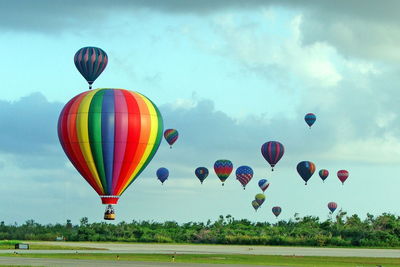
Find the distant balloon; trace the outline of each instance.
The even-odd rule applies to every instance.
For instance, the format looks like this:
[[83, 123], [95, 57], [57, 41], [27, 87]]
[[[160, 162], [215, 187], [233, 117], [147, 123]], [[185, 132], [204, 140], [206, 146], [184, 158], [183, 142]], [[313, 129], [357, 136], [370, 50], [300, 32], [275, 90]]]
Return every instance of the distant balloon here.
[[337, 175], [339, 179], [342, 182], [342, 186], [348, 177], [349, 175], [349, 172], [346, 170], [339, 170], [337, 173]]
[[201, 183], [202, 184], [204, 180], [205, 180], [209, 173], [208, 169], [204, 167], [199, 167], [195, 170], [195, 174], [200, 181]]
[[260, 206], [264, 203], [265, 199], [266, 198], [264, 194], [259, 193], [259, 195], [258, 193], [255, 197], [255, 199]]
[[269, 186], [270, 184], [267, 179], [263, 179], [259, 180], [258, 184], [260, 188], [264, 193], [265, 191]]
[[306, 123], [307, 123], [310, 128], [311, 128], [311, 126], [315, 123], [316, 119], [316, 115], [312, 113], [309, 113], [305, 115], [304, 119]]
[[242, 185], [244, 189], [250, 180], [252, 179], [253, 175], [253, 170], [248, 166], [241, 166], [237, 168], [236, 173], [236, 177]]
[[168, 169], [167, 169], [163, 167], [162, 167], [158, 169], [156, 173], [158, 180], [160, 180], [162, 183], [163, 184], [167, 179], [169, 175], [169, 173]]
[[328, 204], [328, 208], [332, 214], [337, 208], [337, 203], [333, 202], [329, 202]]
[[305, 182], [306, 186], [307, 184], [307, 182], [311, 177], [315, 171], [316, 168], [314, 163], [313, 163], [309, 161], [303, 161], [297, 164], [297, 171], [302, 178]]
[[321, 169], [319, 172], [319, 175], [322, 180], [325, 181], [325, 180], [328, 176], [329, 175], [329, 171], [325, 169]]
[[273, 214], [277, 217], [279, 216], [282, 210], [281, 207], [277, 206], [273, 207], [272, 210]]
[[273, 168], [282, 157], [284, 153], [284, 147], [280, 142], [274, 141], [271, 141], [264, 143], [261, 148], [261, 152], [266, 161], [270, 164], [273, 172]]
[[216, 174], [221, 181], [223, 187], [224, 183], [231, 173], [232, 173], [233, 167], [232, 161], [228, 160], [220, 159], [222, 160], [217, 160], [214, 165], [214, 169]]
[[260, 206], [255, 199], [254, 201], [253, 199], [252, 204], [252, 205], [255, 210], [256, 212], [257, 210]]
[[171, 149], [172, 147], [172, 146], [176, 141], [178, 138], [179, 134], [177, 130], [175, 129], [168, 129], [164, 131], [164, 137], [166, 141], [167, 141], [170, 146]]
[[74, 62], [76, 67], [83, 77], [85, 78], [89, 85], [89, 89], [92, 89], [92, 84], [104, 70], [106, 68], [108, 61], [108, 57], [105, 51], [99, 48], [95, 47], [83, 47], [77, 51], [74, 57]]

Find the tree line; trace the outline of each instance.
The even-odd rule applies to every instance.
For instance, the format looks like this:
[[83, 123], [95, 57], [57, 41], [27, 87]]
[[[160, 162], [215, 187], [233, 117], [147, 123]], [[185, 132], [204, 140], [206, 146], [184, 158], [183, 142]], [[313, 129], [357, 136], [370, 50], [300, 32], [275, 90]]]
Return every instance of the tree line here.
[[370, 214], [363, 220], [356, 214], [349, 216], [343, 211], [339, 211], [336, 216], [323, 221], [314, 216], [299, 217], [297, 213], [287, 221], [278, 219], [276, 223], [260, 222], [252, 222], [246, 219], [236, 219], [230, 215], [221, 216], [213, 222], [209, 219], [206, 223], [200, 222], [191, 222], [180, 224], [174, 221], [159, 222], [149, 221], [143, 221], [121, 222], [117, 224], [102, 222], [89, 223], [87, 216], [81, 219], [79, 225], [73, 225], [70, 220], [63, 224], [54, 224], [42, 225], [30, 219], [21, 225], [7, 225], [0, 221], [0, 240], [43, 240], [52, 241], [59, 237], [63, 237], [69, 241], [103, 241], [138, 242], [177, 243], [231, 244], [262, 245], [318, 246], [335, 246], [346, 247], [350, 246], [367, 247], [400, 247], [400, 217], [392, 214], [384, 213], [376, 217]]

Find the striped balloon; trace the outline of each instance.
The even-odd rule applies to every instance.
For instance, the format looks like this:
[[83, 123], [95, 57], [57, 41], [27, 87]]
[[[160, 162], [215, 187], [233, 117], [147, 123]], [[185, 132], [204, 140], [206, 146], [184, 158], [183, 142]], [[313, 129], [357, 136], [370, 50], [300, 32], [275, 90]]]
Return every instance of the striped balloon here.
[[262, 179], [260, 180], [259, 180], [258, 184], [262, 191], [265, 192], [265, 191], [269, 186], [270, 184], [267, 179]]
[[240, 166], [236, 171], [236, 177], [242, 185], [243, 187], [244, 190], [246, 186], [251, 179], [252, 179], [253, 175], [253, 170], [248, 166]]
[[333, 202], [329, 202], [328, 204], [328, 208], [332, 214], [337, 208], [337, 203]]
[[89, 89], [92, 89], [92, 84], [104, 70], [106, 68], [108, 61], [108, 57], [105, 51], [99, 48], [95, 47], [83, 47], [77, 51], [74, 57], [74, 62], [76, 67], [83, 77], [85, 78], [89, 85]]
[[284, 153], [284, 147], [280, 142], [274, 141], [271, 141], [264, 143], [261, 148], [261, 152], [266, 161], [270, 164], [273, 172], [273, 168], [282, 157]]
[[321, 169], [319, 172], [319, 175], [322, 180], [325, 181], [325, 180], [328, 176], [329, 175], [329, 171], [325, 169]]
[[204, 180], [205, 180], [209, 173], [208, 169], [205, 167], [198, 167], [197, 169], [196, 167], [195, 174], [200, 181], [202, 185]]
[[312, 113], [307, 113], [304, 118], [305, 122], [307, 123], [310, 128], [311, 128], [311, 126], [315, 123], [316, 119], [316, 115]]
[[337, 173], [337, 175], [339, 179], [342, 183], [343, 186], [344, 184], [344, 183], [348, 177], [349, 176], [349, 172], [346, 170], [339, 170]]
[[84, 92], [71, 99], [64, 107], [59, 117], [58, 126], [58, 134], [60, 142], [66, 154], [74, 166], [100, 196], [103, 204], [117, 204], [119, 197], [147, 166], [157, 151], [162, 137], [163, 123], [161, 115], [157, 107], [146, 97], [138, 93], [122, 89], [96, 89], [96, 90]]
[[178, 138], [179, 134], [177, 130], [175, 129], [168, 129], [164, 131], [164, 137], [166, 141], [167, 141], [170, 146], [171, 149], [172, 147], [172, 146], [176, 141]]
[[232, 173], [233, 167], [232, 161], [228, 160], [220, 159], [222, 160], [217, 160], [214, 165], [214, 170], [216, 174], [222, 183], [223, 186], [224, 184], [224, 183], [231, 173]]
[[303, 161], [297, 164], [297, 171], [302, 178], [305, 182], [306, 186], [307, 184], [307, 182], [311, 177], [315, 171], [316, 168], [314, 163], [313, 163], [309, 161]]
[[277, 206], [274, 206], [272, 209], [273, 214], [277, 217], [276, 218], [279, 216], [282, 210], [281, 207]]

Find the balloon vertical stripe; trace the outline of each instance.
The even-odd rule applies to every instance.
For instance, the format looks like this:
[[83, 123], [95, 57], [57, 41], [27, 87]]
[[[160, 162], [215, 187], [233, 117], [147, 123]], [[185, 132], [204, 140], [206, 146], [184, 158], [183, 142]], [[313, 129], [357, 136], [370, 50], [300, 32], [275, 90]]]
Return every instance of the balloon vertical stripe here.
[[129, 113], [126, 100], [124, 96], [122, 91], [115, 91], [115, 139], [114, 158], [113, 181], [112, 188], [116, 188], [116, 184], [120, 175], [122, 170], [122, 166], [124, 166], [124, 157], [126, 150], [128, 137], [129, 117]]
[[126, 141], [125, 141], [127, 145], [121, 169], [119, 177], [113, 180], [117, 183], [114, 187], [114, 192], [118, 192], [127, 179], [129, 179], [130, 167], [133, 161], [136, 151], [140, 142], [135, 142], [132, 140], [136, 140], [139, 138], [141, 130], [141, 120], [139, 116], [140, 112], [138, 104], [132, 94], [127, 91], [120, 91], [124, 96], [128, 109], [128, 122], [127, 137]]
[[121, 89], [99, 89], [83, 93], [74, 98], [66, 105], [59, 118], [59, 138], [64, 150], [72, 163], [102, 198], [103, 203], [116, 204], [118, 198], [146, 167], [157, 150], [161, 141], [163, 125], [161, 116], [156, 106], [144, 96], [140, 94]]
[[[101, 145], [102, 141], [101, 128], [102, 130], [102, 113], [101, 115], [104, 91], [98, 91], [93, 97], [89, 108], [88, 127], [90, 145], [92, 153], [96, 168], [100, 178], [103, 188], [107, 189], [106, 183], [106, 178], [105, 167], [103, 161], [103, 149]], [[105, 193], [109, 193], [106, 189]]]
[[114, 144], [115, 122], [115, 112], [114, 95], [114, 91], [107, 89], [104, 94], [102, 106], [102, 126], [101, 130], [102, 138], [103, 160], [105, 169], [106, 179], [106, 186], [104, 186], [107, 190], [107, 194], [112, 194], [112, 186], [114, 158]]
[[[89, 115], [88, 111], [93, 97], [97, 90], [89, 92], [82, 100], [78, 105], [79, 105], [77, 113], [76, 122], [76, 128], [75, 130], [77, 133], [78, 140], [81, 151], [84, 157], [90, 171], [97, 181], [102, 184], [103, 192], [106, 192], [104, 185], [105, 182], [101, 183], [101, 179], [97, 170], [94, 160], [91, 147], [90, 146], [89, 132], [88, 125]], [[77, 131], [77, 129], [82, 129], [79, 131]]]

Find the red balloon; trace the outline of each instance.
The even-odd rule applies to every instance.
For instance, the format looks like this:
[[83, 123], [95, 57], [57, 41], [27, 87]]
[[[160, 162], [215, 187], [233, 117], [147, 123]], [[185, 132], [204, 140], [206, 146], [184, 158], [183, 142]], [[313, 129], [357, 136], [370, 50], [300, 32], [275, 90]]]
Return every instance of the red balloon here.
[[349, 176], [349, 172], [346, 170], [339, 170], [337, 173], [337, 175], [339, 179], [342, 183], [343, 185], [344, 183], [348, 177]]

